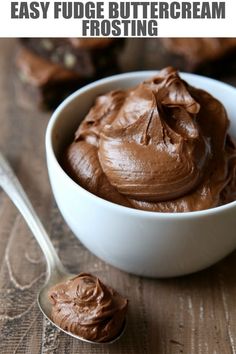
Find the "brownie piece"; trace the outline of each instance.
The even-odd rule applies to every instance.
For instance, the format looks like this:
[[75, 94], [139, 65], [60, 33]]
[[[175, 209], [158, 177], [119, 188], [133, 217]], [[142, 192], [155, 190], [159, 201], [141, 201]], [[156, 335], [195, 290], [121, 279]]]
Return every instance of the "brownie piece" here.
[[236, 48], [236, 38], [161, 38], [160, 41], [165, 50], [165, 54], [170, 65], [176, 65], [180, 70], [199, 73], [214, 76], [219, 76], [222, 74], [235, 68]]
[[37, 104], [40, 108], [49, 109], [53, 109], [68, 95], [80, 87], [94, 80], [120, 72], [119, 71], [116, 52], [121, 45], [122, 41], [110, 38], [104, 39], [98, 39], [92, 38], [88, 39], [74, 38], [26, 38], [20, 39], [21, 47], [16, 57], [16, 67], [20, 81], [24, 86], [18, 89], [23, 91], [24, 98], [27, 102], [27, 94], [31, 96], [33, 102]]
[[113, 71], [115, 74], [118, 70], [118, 65], [117, 61], [118, 53], [124, 43], [124, 39], [102, 38], [23, 38], [19, 40], [23, 46], [41, 57], [54, 63], [59, 64], [67, 69], [72, 70], [80, 74], [80, 76], [92, 79], [95, 77], [103, 77], [107, 71], [107, 67], [113, 67]]
[[86, 83], [84, 78], [81, 78], [80, 75], [72, 71], [68, 70], [57, 64], [55, 64], [42, 58], [26, 49], [20, 49], [16, 56], [16, 66], [19, 78], [22, 85], [20, 89], [31, 97], [32, 101], [37, 104], [40, 108], [49, 109], [53, 108], [59, 104], [66, 96], [81, 86], [81, 85]]

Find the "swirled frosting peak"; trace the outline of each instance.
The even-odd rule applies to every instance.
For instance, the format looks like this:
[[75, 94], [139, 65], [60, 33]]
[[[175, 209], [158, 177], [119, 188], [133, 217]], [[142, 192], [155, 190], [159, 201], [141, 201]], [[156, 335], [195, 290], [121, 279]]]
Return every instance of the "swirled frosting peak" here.
[[98, 154], [102, 169], [108, 177], [110, 182], [120, 193], [133, 199], [149, 201], [162, 201], [176, 198], [189, 192], [198, 184], [202, 176], [202, 170], [208, 158], [209, 152], [208, 144], [197, 127], [196, 116], [200, 109], [199, 105], [189, 93], [184, 82], [179, 77], [176, 72], [165, 70], [159, 77], [144, 83], [128, 95], [117, 115], [115, 121], [105, 126], [101, 133]]
[[127, 309], [127, 300], [120, 295], [113, 289], [104, 285], [99, 279], [90, 274], [82, 273], [77, 276], [65, 282], [54, 286], [49, 292], [49, 298], [52, 304], [52, 319], [59, 327], [75, 334], [81, 337], [92, 341], [101, 342], [106, 342], [112, 340], [121, 332], [124, 322]]
[[[74, 141], [67, 150], [65, 156], [65, 167], [69, 174], [80, 184], [93, 193], [111, 201], [124, 205], [146, 210], [178, 212], [206, 209], [234, 199], [236, 195], [235, 180], [236, 152], [235, 147], [228, 135], [229, 120], [222, 104], [208, 93], [204, 91], [193, 87], [181, 79], [178, 73], [175, 69], [168, 67], [153, 78], [144, 82], [133, 88], [121, 91], [117, 90], [98, 97], [94, 105], [77, 130]], [[230, 196], [230, 200], [226, 200], [225, 195]]]

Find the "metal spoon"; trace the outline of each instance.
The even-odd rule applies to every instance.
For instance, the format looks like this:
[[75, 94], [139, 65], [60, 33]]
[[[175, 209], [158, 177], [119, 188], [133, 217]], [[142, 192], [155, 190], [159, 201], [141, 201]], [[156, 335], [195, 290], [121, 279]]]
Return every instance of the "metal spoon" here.
[[[61, 328], [53, 322], [50, 315], [51, 313], [51, 305], [48, 298], [48, 290], [53, 286], [75, 276], [75, 274], [68, 273], [61, 262], [53, 246], [47, 233], [32, 206], [19, 181], [8, 163], [0, 152], [0, 185], [16, 206], [24, 218], [41, 248], [47, 263], [47, 278], [44, 286], [40, 291], [38, 295], [38, 306], [46, 318], [54, 325], [62, 331], [71, 336], [82, 341], [94, 344], [103, 344], [98, 342], [85, 339]], [[125, 322], [123, 328], [117, 337], [105, 343], [112, 343], [121, 337], [125, 329]]]

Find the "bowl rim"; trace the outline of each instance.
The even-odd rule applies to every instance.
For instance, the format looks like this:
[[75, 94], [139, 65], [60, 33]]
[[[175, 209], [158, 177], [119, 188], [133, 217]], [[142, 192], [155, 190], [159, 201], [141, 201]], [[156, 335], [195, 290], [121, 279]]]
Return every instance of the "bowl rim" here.
[[[181, 219], [190, 218], [205, 217], [223, 212], [236, 207], [236, 200], [229, 203], [208, 209], [184, 212], [163, 212], [142, 210], [128, 207], [106, 200], [88, 191], [73, 180], [64, 170], [60, 164], [55, 154], [52, 141], [52, 134], [55, 124], [61, 113], [66, 107], [80, 95], [88, 91], [104, 84], [108, 84], [114, 81], [121, 81], [129, 79], [139, 78], [140, 82], [144, 79], [158, 74], [161, 70], [144, 70], [138, 71], [127, 72], [103, 78], [92, 82], [80, 88], [67, 97], [66, 99], [62, 101], [52, 114], [47, 125], [45, 137], [46, 153], [48, 161], [48, 155], [50, 155], [62, 175], [71, 185], [99, 203], [105, 205], [118, 211], [128, 213], [133, 216], [153, 219], [157, 219], [161, 218], [166, 219]], [[212, 78], [191, 73], [181, 72], [180, 75], [185, 81], [192, 78], [199, 79], [203, 82], [206, 81], [215, 85], [219, 85], [226, 90], [231, 92], [234, 90], [236, 96], [236, 88], [228, 84]], [[48, 163], [47, 165], [48, 171], [49, 169]]]

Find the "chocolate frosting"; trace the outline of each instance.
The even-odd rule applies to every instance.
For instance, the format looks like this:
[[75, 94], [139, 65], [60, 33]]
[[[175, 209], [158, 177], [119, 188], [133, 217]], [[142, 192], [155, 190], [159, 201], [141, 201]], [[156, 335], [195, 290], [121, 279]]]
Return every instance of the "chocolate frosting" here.
[[63, 283], [54, 286], [49, 292], [49, 298], [52, 304], [52, 320], [60, 327], [65, 330], [73, 333], [83, 338], [94, 341], [101, 342], [106, 342], [111, 340], [117, 336], [121, 331], [124, 324], [128, 301], [111, 288], [105, 285], [97, 278], [90, 274], [82, 273], [77, 276]]
[[125, 91], [114, 91], [99, 97], [77, 130], [74, 141], [67, 150], [64, 157], [64, 166], [68, 173], [82, 186], [93, 193], [112, 202], [140, 209], [167, 212], [180, 212], [207, 209], [236, 199], [236, 149], [228, 134], [229, 121], [225, 110], [222, 104], [205, 91], [192, 87], [180, 78], [176, 70], [172, 68], [166, 68], [157, 76], [140, 84], [136, 87]]

